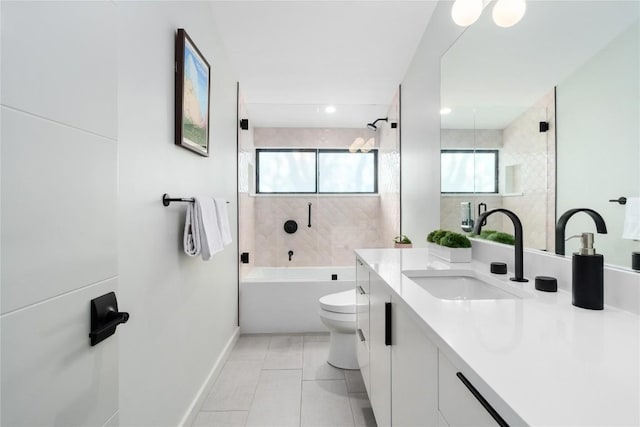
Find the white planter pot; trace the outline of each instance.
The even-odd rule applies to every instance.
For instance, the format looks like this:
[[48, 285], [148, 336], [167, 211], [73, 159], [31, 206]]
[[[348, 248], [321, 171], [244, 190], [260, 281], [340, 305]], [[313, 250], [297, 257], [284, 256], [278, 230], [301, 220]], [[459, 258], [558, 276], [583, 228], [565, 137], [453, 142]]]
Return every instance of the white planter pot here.
[[451, 263], [467, 263], [472, 261], [472, 248], [452, 248], [446, 247], [432, 243], [428, 243], [429, 252], [434, 255], [442, 259]]
[[413, 248], [412, 243], [394, 243], [394, 248]]

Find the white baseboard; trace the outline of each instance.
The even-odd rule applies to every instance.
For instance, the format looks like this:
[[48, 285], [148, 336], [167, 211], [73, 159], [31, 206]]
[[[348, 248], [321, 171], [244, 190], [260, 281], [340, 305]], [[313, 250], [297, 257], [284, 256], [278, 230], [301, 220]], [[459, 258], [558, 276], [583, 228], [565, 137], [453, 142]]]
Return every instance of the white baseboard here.
[[228, 358], [230, 353], [239, 337], [240, 328], [236, 327], [222, 352], [214, 364], [210, 372], [185, 414], [179, 425], [182, 427], [191, 427], [216, 379], [217, 379], [222, 369]]

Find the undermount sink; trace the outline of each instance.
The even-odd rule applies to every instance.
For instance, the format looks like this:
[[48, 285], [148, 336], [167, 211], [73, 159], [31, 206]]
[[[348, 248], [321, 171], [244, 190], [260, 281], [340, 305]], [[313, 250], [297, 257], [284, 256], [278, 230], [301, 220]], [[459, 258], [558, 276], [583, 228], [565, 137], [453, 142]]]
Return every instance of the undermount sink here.
[[447, 300], [486, 300], [509, 299], [520, 299], [530, 296], [524, 292], [509, 285], [500, 284], [497, 280], [489, 278], [482, 278], [472, 270], [418, 270], [416, 271], [403, 271], [404, 274], [421, 287], [437, 298]]

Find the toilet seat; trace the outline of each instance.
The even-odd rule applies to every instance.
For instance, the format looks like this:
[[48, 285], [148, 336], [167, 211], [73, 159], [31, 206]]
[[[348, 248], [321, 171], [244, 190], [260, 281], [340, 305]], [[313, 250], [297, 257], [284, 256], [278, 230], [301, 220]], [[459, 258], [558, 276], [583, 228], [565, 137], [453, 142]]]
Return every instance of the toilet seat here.
[[356, 313], [356, 291], [355, 289], [333, 294], [324, 296], [319, 299], [320, 306], [322, 310], [335, 313], [354, 314]]

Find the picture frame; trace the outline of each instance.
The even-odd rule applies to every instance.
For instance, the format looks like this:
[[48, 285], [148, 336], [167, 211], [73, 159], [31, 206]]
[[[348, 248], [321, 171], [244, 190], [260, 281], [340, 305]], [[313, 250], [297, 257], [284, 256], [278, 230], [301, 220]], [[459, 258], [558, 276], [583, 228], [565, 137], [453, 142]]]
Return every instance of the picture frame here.
[[211, 68], [208, 62], [184, 29], [177, 29], [175, 44], [175, 145], [181, 146], [198, 154], [207, 157], [209, 156], [210, 148], [209, 132], [210, 128], [210, 104]]

